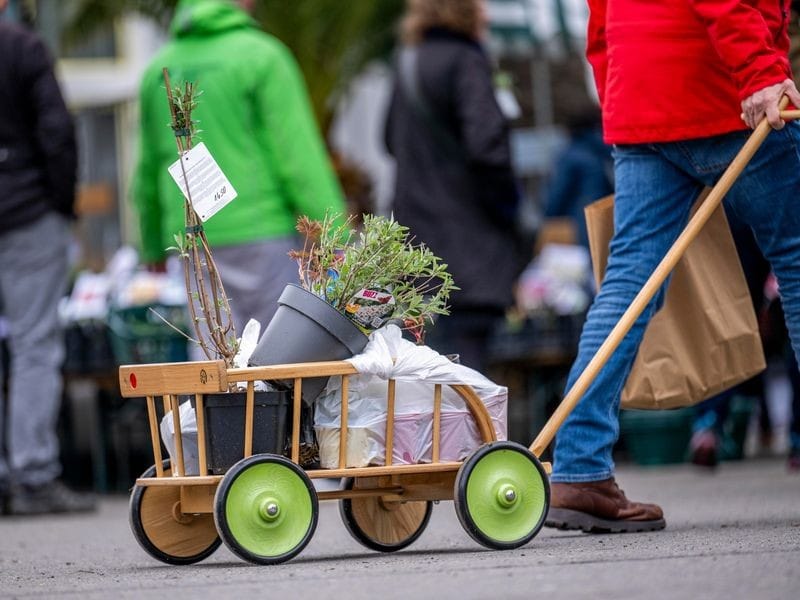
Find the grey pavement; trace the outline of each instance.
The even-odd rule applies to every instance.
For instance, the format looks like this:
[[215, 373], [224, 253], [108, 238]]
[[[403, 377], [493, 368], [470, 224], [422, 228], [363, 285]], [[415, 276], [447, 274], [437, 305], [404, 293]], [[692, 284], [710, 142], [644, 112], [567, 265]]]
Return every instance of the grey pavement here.
[[157, 562], [141, 550], [128, 530], [126, 497], [104, 497], [99, 511], [93, 515], [28, 518], [0, 518], [0, 598], [235, 598], [392, 599], [396, 598], [475, 599], [493, 598], [626, 599], [800, 599], [800, 474], [787, 474], [783, 460], [772, 458], [724, 463], [713, 475], [689, 465], [649, 468], [621, 466], [617, 479], [630, 497], [662, 503], [668, 523], [665, 531], [644, 534], [594, 535], [545, 529], [525, 547], [508, 551], [490, 551], [476, 544], [460, 527], [451, 501], [436, 505], [428, 528], [414, 545], [395, 554], [381, 554], [365, 549], [350, 537], [341, 522], [335, 501], [322, 502], [316, 535], [300, 555], [288, 563], [268, 567], [245, 564], [223, 547], [206, 561], [189, 567], [173, 567]]

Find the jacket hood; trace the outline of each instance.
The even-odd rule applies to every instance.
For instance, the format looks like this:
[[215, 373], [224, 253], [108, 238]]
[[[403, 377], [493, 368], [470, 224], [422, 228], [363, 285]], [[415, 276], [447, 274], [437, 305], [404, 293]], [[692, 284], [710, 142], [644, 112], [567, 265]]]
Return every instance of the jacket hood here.
[[170, 27], [170, 34], [175, 37], [182, 37], [196, 35], [206, 35], [239, 28], [256, 27], [256, 22], [243, 10], [237, 6], [233, 0], [180, 0]]

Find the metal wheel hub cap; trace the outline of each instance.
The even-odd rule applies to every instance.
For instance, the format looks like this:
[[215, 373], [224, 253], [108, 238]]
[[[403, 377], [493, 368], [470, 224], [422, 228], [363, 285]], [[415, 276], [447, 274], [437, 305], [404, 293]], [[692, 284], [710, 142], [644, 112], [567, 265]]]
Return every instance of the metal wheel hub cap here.
[[519, 495], [515, 486], [509, 483], [499, 485], [496, 495], [497, 499], [499, 505], [506, 508], [511, 508], [517, 503]]
[[259, 509], [259, 514], [263, 520], [270, 522], [275, 521], [280, 515], [281, 510], [277, 501], [273, 498], [265, 498], [260, 502]]

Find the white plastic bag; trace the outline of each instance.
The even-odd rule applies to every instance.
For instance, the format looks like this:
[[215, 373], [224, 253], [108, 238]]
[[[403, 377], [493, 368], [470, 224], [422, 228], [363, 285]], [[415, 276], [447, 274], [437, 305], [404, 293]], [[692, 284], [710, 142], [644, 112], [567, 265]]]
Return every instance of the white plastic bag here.
[[[471, 386], [487, 407], [498, 439], [505, 440], [507, 435], [507, 388], [497, 385], [475, 370], [455, 363], [426, 346], [418, 346], [402, 338], [402, 331], [396, 325], [389, 325], [372, 333], [369, 342], [362, 353], [349, 360], [360, 373], [349, 378], [348, 399], [348, 436], [359, 450], [355, 451], [348, 445], [347, 466], [365, 466], [369, 464], [385, 464], [385, 437], [388, 379], [395, 378], [395, 419], [393, 453], [393, 464], [410, 464], [432, 461], [433, 400], [434, 386], [442, 383], [442, 405], [440, 459], [444, 461], [462, 460], [482, 442], [471, 415], [463, 400], [449, 385], [464, 384]], [[331, 377], [325, 391], [316, 401], [315, 426], [320, 444], [320, 458], [323, 469], [338, 467], [339, 435], [341, 408], [341, 377]]]
[[[248, 366], [250, 357], [255, 349], [260, 337], [261, 325], [259, 321], [251, 317], [245, 325], [241, 338], [238, 341], [238, 349], [233, 361], [234, 368], [244, 368]], [[276, 389], [274, 385], [269, 382], [261, 380], [255, 380], [254, 385], [254, 391], [271, 391]], [[239, 389], [244, 390], [244, 386], [240, 382]]]
[[[197, 425], [195, 411], [188, 400], [179, 406], [179, 414], [185, 472], [186, 475], [199, 475], [199, 457], [197, 437]], [[168, 411], [163, 418], [160, 424], [161, 437], [167, 449], [173, 469], [177, 463], [174, 426], [172, 412]]]
[[239, 368], [243, 368], [248, 366], [248, 361], [258, 342], [260, 334], [261, 325], [258, 320], [252, 318], [246, 323], [241, 337], [238, 341], [238, 349], [233, 361], [234, 367]]

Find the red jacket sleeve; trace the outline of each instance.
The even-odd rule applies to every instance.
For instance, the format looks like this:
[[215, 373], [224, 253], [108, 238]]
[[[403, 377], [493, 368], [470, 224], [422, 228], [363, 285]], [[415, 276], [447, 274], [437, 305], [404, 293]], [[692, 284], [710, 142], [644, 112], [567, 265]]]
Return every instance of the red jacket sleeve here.
[[597, 92], [602, 107], [605, 90], [607, 67], [606, 40], [605, 34], [606, 22], [606, 0], [589, 0], [589, 13], [586, 56], [593, 70]]
[[788, 9], [784, 0], [760, 0], [745, 2], [738, 0], [688, 0], [707, 29], [712, 43], [718, 55], [730, 71], [742, 100], [763, 88], [792, 77], [788, 59]]

